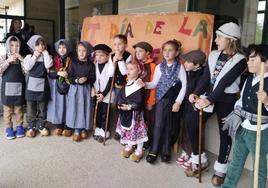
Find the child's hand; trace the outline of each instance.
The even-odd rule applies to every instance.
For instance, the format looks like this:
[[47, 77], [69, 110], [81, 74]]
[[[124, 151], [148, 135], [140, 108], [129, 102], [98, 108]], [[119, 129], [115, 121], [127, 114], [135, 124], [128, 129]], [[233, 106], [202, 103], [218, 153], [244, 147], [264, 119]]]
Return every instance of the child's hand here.
[[95, 97], [97, 95], [96, 90], [97, 89], [93, 88], [91, 90], [91, 97]]
[[114, 67], [116, 65], [118, 61], [122, 59], [122, 54], [120, 54], [120, 53], [116, 51], [115, 54], [114, 58], [113, 56], [113, 61]]
[[15, 53], [15, 58], [19, 60], [21, 63], [23, 61], [23, 57], [18, 53]]
[[13, 63], [17, 60], [16, 59], [14, 55], [10, 55], [10, 57], [9, 55], [6, 61], [9, 63]]
[[137, 85], [141, 87], [145, 87], [146, 86], [145, 82], [141, 81], [143, 80], [139, 78], [137, 81]]
[[122, 104], [118, 106], [118, 108], [124, 111], [130, 110], [130, 109], [129, 105], [125, 104]]
[[87, 77], [82, 77], [78, 79], [78, 83], [81, 84], [85, 83], [87, 81]]
[[258, 100], [259, 100], [266, 106], [268, 106], [268, 97], [266, 92], [264, 91], [259, 91], [257, 92], [256, 92]]
[[104, 96], [100, 93], [98, 94], [97, 95], [97, 102], [101, 102], [103, 100]]
[[197, 98], [198, 98], [198, 96], [194, 94], [190, 94], [188, 99], [190, 103], [195, 103]]
[[175, 102], [172, 107], [172, 112], [178, 112], [180, 108], [180, 103], [179, 102]]
[[35, 50], [33, 54], [35, 57], [38, 57], [42, 54], [36, 50]]
[[68, 77], [68, 73], [65, 71], [60, 71], [56, 73], [58, 74], [56, 75], [63, 77], [63, 78], [67, 78]]
[[210, 105], [211, 104], [209, 100], [207, 99], [198, 99], [196, 102], [197, 106], [201, 108], [202, 109], [203, 109]]

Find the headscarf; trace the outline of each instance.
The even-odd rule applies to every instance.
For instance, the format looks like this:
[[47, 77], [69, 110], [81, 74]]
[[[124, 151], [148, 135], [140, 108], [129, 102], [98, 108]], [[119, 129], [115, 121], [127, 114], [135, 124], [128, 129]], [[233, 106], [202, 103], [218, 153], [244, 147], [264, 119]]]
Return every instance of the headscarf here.
[[6, 50], [7, 54], [8, 54], [12, 53], [10, 51], [10, 41], [12, 38], [16, 38], [16, 39], [19, 44], [18, 50], [17, 48], [16, 51], [18, 54], [20, 50], [20, 44], [21, 46], [19, 38], [15, 36], [11, 36], [7, 38], [6, 43]]
[[66, 47], [67, 51], [65, 55], [63, 56], [67, 56], [71, 51], [70, 45], [68, 41], [64, 39], [61, 39], [56, 42], [54, 44], [55, 49], [59, 56], [58, 50], [61, 43], [62, 44], [63, 43]]
[[38, 35], [33, 35], [29, 40], [27, 43], [27, 44], [32, 50], [33, 52], [35, 50], [36, 42], [39, 38], [44, 38], [42, 36]]

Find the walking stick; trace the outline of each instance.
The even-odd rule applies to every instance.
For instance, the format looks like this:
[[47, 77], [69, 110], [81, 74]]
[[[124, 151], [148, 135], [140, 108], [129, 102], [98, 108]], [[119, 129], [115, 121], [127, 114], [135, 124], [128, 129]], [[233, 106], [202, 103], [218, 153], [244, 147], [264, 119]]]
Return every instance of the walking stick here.
[[[112, 92], [115, 79], [115, 71], [112, 78], [112, 81], [110, 89], [109, 101], [108, 106], [106, 117], [105, 128], [105, 132], [103, 145], [105, 146], [106, 140], [106, 135], [108, 127], [109, 119], [110, 108], [111, 104]], [[117, 65], [116, 63], [114, 70], [115, 69], [116, 72]]]
[[[258, 119], [257, 120], [257, 124], [256, 141], [256, 147], [255, 156], [254, 173], [254, 188], [258, 188], [258, 184], [259, 168], [259, 159], [260, 151], [261, 133], [261, 123], [262, 107], [262, 103], [259, 99], [258, 101], [258, 105], [257, 114]], [[260, 79], [259, 86], [259, 91], [263, 91], [264, 79], [264, 63], [261, 63], [261, 68], [259, 78]]]
[[198, 152], [199, 157], [199, 161], [198, 172], [199, 183], [203, 182], [202, 181], [202, 177], [201, 166], [202, 165], [201, 162], [202, 146], [202, 119], [203, 111], [202, 107], [199, 111], [199, 146], [198, 150], [199, 148], [199, 154]]
[[[98, 103], [99, 103], [96, 99], [96, 103], [94, 111], [93, 126], [93, 135], [95, 133], [96, 125], [97, 114], [98, 108]], [[98, 80], [99, 89], [98, 87], [99, 91], [100, 89], [100, 80]]]

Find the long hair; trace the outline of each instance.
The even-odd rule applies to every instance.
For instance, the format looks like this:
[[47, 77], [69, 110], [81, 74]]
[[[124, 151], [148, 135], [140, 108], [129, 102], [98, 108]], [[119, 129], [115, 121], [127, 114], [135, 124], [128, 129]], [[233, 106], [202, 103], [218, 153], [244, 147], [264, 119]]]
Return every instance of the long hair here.
[[175, 58], [178, 62], [179, 62], [182, 51], [182, 46], [181, 42], [175, 39], [167, 41], [163, 44], [162, 45], [162, 50], [164, 49], [166, 45], [172, 45], [178, 54]]
[[230, 56], [232, 56], [237, 53], [245, 54], [243, 50], [242, 49], [241, 45], [240, 44], [240, 40], [235, 40], [227, 38], [225, 39], [229, 40], [229, 45], [226, 50], [227, 54]]
[[21, 20], [22, 19], [17, 18], [13, 18], [11, 22], [11, 24], [9, 30], [10, 33], [14, 33], [15, 32], [14, 23], [16, 21], [20, 21], [18, 22], [22, 23]]

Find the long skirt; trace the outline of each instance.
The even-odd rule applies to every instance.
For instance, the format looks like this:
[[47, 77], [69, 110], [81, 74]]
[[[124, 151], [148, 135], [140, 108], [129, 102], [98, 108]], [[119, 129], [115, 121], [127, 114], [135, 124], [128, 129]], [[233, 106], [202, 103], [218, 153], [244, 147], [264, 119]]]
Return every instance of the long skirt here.
[[145, 124], [144, 120], [143, 115], [141, 112], [135, 111], [134, 114], [134, 119], [135, 123], [133, 127], [129, 130], [124, 129], [121, 125], [120, 120], [120, 116], [119, 116], [117, 124], [117, 131], [119, 131], [121, 136], [120, 144], [125, 144], [134, 145], [148, 141], [147, 130], [146, 124]]
[[47, 121], [51, 122], [53, 124], [65, 124], [66, 116], [66, 111], [67, 95], [61, 95], [57, 90], [56, 79], [49, 79], [50, 91], [50, 100], [48, 101], [47, 114]]
[[79, 84], [74, 85], [72, 84], [69, 89], [69, 91], [67, 97], [67, 103], [66, 120], [66, 124], [69, 128], [78, 129], [84, 129], [88, 130], [92, 128], [92, 110], [91, 108], [93, 104], [92, 105], [91, 92], [91, 88], [89, 84], [83, 85], [77, 85]]

